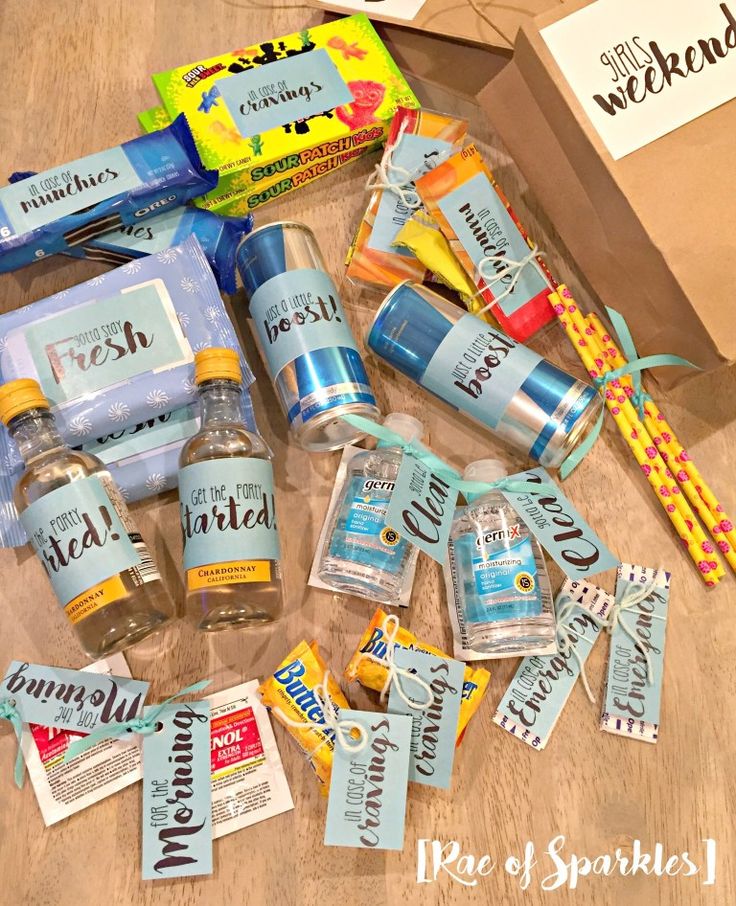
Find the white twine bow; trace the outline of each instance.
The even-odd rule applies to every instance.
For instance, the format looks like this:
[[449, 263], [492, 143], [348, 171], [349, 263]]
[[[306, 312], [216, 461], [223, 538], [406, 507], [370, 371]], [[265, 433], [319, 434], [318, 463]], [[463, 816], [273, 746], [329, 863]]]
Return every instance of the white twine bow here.
[[[384, 700], [385, 696], [392, 684], [399, 695], [408, 707], [417, 710], [424, 710], [432, 703], [434, 696], [430, 686], [427, 682], [411, 670], [397, 666], [394, 659], [396, 644], [395, 640], [399, 627], [399, 619], [394, 615], [388, 615], [384, 624], [384, 632], [387, 646], [385, 656], [381, 658], [371, 652], [362, 652], [361, 657], [385, 667], [387, 671], [387, 676], [380, 694], [380, 700]], [[426, 701], [418, 702], [411, 698], [405, 691], [402, 684], [401, 677], [409, 679], [422, 689], [426, 695]]]
[[[503, 292], [497, 295], [477, 313], [482, 314], [497, 305], [513, 292], [520, 278], [525, 267], [532, 263], [539, 257], [545, 254], [540, 252], [537, 245], [533, 244], [528, 254], [518, 261], [510, 259], [504, 255], [488, 255], [483, 257], [478, 264], [477, 268], [479, 276], [485, 281], [486, 285], [490, 287], [510, 274], [513, 274], [511, 281]], [[504, 263], [506, 267], [492, 275], [486, 273], [487, 267], [498, 262]], [[482, 297], [484, 290], [480, 290], [473, 295]]]
[[639, 614], [652, 619], [665, 620], [664, 616], [643, 611], [638, 605], [644, 602], [657, 586], [659, 577], [662, 570], [658, 569], [648, 584], [644, 585], [639, 591], [635, 591], [633, 586], [621, 600], [614, 603], [608, 617], [607, 626], [609, 633], [613, 632], [617, 625], [621, 627], [644, 657], [647, 668], [647, 681], [650, 686], [653, 682], [653, 671], [650, 653], [623, 618], [627, 614]]
[[[327, 669], [321, 682], [314, 690], [314, 696], [323, 715], [323, 721], [313, 721], [295, 720], [286, 715], [281, 708], [277, 708], [279, 715], [279, 719], [290, 726], [300, 729], [306, 727], [311, 727], [321, 730], [331, 730], [334, 734], [336, 743], [340, 745], [345, 751], [351, 754], [356, 754], [363, 750], [368, 742], [368, 734], [364, 727], [356, 721], [339, 717], [339, 710], [329, 694], [329, 679], [330, 673]], [[329, 741], [325, 739], [311, 752], [312, 756]], [[358, 736], [353, 735], [357, 730]]]
[[[584, 659], [575, 645], [584, 637], [582, 633], [576, 629], [571, 620], [574, 611], [582, 605], [565, 593], [558, 601], [556, 605], [556, 629], [555, 640], [558, 652], [562, 657], [567, 658], [574, 655], [579, 667], [579, 673], [587, 695], [592, 704], [596, 701], [590, 686], [585, 669]], [[600, 629], [607, 627], [607, 620], [599, 616], [583, 606], [585, 616], [590, 618]]]

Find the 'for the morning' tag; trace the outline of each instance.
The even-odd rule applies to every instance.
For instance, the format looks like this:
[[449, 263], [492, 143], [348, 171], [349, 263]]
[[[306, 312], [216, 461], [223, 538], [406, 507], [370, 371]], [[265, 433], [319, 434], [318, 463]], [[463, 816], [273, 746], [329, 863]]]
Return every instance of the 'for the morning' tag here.
[[[532, 494], [503, 491], [504, 495], [538, 539], [545, 549], [568, 577], [582, 579], [616, 567], [620, 561], [606, 546], [559, 488], [555, 496], [543, 491]], [[551, 477], [544, 468], [536, 468], [514, 475], [514, 479], [553, 484]]]
[[570, 598], [578, 604], [562, 623], [558, 622], [558, 632], [564, 632], [569, 644], [563, 651], [549, 656], [528, 656], [522, 660], [493, 717], [493, 722], [535, 749], [544, 749], [580, 674], [579, 658], [583, 666], [601, 630], [589, 614], [605, 619], [613, 603], [613, 596], [596, 586], [572, 581], [567, 579], [558, 593], [556, 609], [559, 614], [561, 601]]
[[458, 492], [434, 473], [429, 466], [412, 456], [404, 455], [400, 467], [385, 518], [385, 523], [396, 531], [402, 537], [440, 563], [446, 559], [447, 544], [455, 509]]
[[[670, 576], [667, 572], [630, 564], [620, 564], [617, 575], [616, 604], [625, 603], [654, 581], [654, 586], [645, 599], [629, 607], [622, 606], [611, 640], [605, 700], [600, 724], [600, 730], [656, 744], [658, 737], [666, 626], [668, 611]], [[651, 667], [651, 684], [649, 680], [649, 667]]]
[[[432, 694], [431, 700], [426, 708], [412, 708], [403, 700], [394, 681], [391, 687], [388, 704], [388, 712], [408, 715], [412, 720], [411, 760], [408, 780], [442, 789], [450, 786], [464, 679], [465, 665], [458, 661], [415, 650], [396, 648], [394, 655], [395, 665], [399, 668], [412, 671], [427, 684]], [[423, 704], [427, 698], [426, 690], [403, 674], [400, 678], [402, 690], [414, 703]]]
[[125, 721], [136, 717], [141, 710], [150, 683], [129, 678], [13, 661], [0, 684], [0, 699], [11, 699], [24, 722], [71, 731], [89, 733], [100, 724]]
[[[211, 874], [212, 868], [211, 783], [210, 760], [210, 706], [207, 701], [179, 704], [168, 704], [159, 714], [159, 726], [156, 732], [143, 737], [142, 876], [144, 880]], [[145, 709], [144, 718], [155, 709], [150, 707]]]
[[402, 715], [348, 710], [341, 710], [339, 719], [358, 722], [368, 734], [367, 743], [360, 752], [348, 752], [337, 740], [335, 745], [326, 820], [325, 845], [343, 846], [356, 848], [401, 850], [403, 846], [412, 723], [410, 718]]

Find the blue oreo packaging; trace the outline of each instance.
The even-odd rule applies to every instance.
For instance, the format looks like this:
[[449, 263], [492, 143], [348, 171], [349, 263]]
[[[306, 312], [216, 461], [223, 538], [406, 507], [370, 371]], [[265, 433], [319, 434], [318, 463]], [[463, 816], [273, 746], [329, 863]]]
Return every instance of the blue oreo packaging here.
[[97, 237], [82, 245], [69, 250], [67, 254], [116, 265], [160, 251], [179, 243], [191, 234], [196, 236], [214, 273], [220, 288], [224, 293], [233, 294], [236, 290], [236, 251], [244, 236], [251, 232], [253, 225], [253, 215], [248, 215], [241, 218], [220, 216], [212, 212], [192, 207], [186, 207], [173, 210], [140, 223], [119, 226], [113, 231]]
[[[163, 414], [186, 407], [195, 401], [194, 353], [211, 345], [239, 350], [245, 389], [254, 381], [209, 264], [195, 235], [179, 245], [133, 261], [81, 284], [0, 316], [0, 383], [22, 377], [36, 379], [48, 399], [61, 435], [72, 446], [84, 446], [145, 424]], [[5, 428], [0, 428], [0, 546], [23, 545], [25, 537], [12, 505], [12, 490], [22, 469], [20, 455]], [[160, 481], [144, 482], [153, 473], [147, 472], [138, 495], [165, 490]], [[131, 443], [126, 443], [126, 453], [113, 456], [116, 461], [129, 458]], [[153, 439], [153, 449], [166, 445]], [[244, 394], [244, 406], [251, 407], [248, 395]], [[137, 444], [140, 430], [132, 433]]]
[[0, 188], [0, 273], [12, 271], [56, 253], [67, 252], [97, 236], [121, 226], [130, 225], [183, 205], [191, 199], [204, 194], [217, 184], [218, 172], [205, 169], [195, 145], [186, 118], [182, 115], [166, 128], [37, 174], [17, 173], [10, 177], [10, 184]]

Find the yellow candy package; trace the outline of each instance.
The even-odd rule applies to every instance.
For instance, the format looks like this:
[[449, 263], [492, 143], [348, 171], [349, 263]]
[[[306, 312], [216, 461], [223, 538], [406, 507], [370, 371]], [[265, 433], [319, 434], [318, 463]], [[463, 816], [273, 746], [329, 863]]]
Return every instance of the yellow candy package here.
[[327, 795], [331, 775], [334, 749], [334, 731], [324, 727], [324, 713], [320, 702], [324, 694], [323, 685], [327, 674], [327, 694], [337, 709], [349, 709], [350, 705], [319, 652], [317, 643], [302, 641], [282, 662], [273, 675], [263, 682], [258, 690], [264, 705], [294, 739], [315, 772], [322, 792]]
[[467, 120], [428, 110], [399, 107], [392, 121], [382, 158], [369, 185], [374, 187], [368, 206], [348, 255], [347, 275], [353, 280], [383, 287], [392, 287], [406, 279], [423, 283], [428, 271], [411, 249], [394, 247], [394, 241], [399, 231], [421, 203], [414, 188], [414, 181], [460, 149], [467, 130]]
[[[379, 691], [383, 690], [388, 677], [388, 667], [373, 659], [385, 660], [388, 643], [394, 632], [394, 618], [378, 608], [362, 636], [354, 653], [344, 672], [345, 679], [351, 682], [357, 679], [364, 687]], [[460, 712], [458, 721], [456, 745], [460, 743], [470, 720], [477, 710], [487, 690], [490, 674], [485, 668], [475, 668], [466, 664]], [[450, 657], [435, 647], [418, 640], [415, 635], [399, 625], [393, 636], [394, 647], [421, 651], [445, 658]]]

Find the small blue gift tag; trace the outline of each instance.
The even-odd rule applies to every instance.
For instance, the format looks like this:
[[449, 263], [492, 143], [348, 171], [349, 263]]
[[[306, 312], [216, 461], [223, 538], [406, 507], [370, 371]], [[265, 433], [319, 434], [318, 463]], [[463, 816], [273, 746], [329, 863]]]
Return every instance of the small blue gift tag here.
[[[444, 789], [450, 787], [458, 723], [464, 683], [465, 665], [458, 661], [415, 650], [397, 648], [394, 653], [394, 663], [397, 668], [410, 671], [425, 682], [431, 692], [431, 700], [426, 708], [411, 708], [402, 698], [395, 681], [391, 687], [388, 704], [388, 712], [408, 715], [412, 721], [411, 759], [408, 780]], [[404, 692], [412, 701], [422, 705], [427, 700], [427, 689], [405, 675], [400, 675], [399, 681]]]
[[[665, 639], [670, 585], [670, 574], [664, 571], [623, 563], [618, 568], [616, 588], [616, 603], [620, 605], [653, 584], [646, 598], [628, 608], [622, 607], [611, 637], [606, 692], [600, 724], [600, 730], [656, 744], [659, 729], [661, 692], [663, 676]], [[651, 666], [651, 682], [649, 682], [649, 666]]]
[[385, 517], [385, 524], [392, 528], [402, 537], [440, 563], [444, 563], [447, 555], [447, 545], [457, 500], [458, 492], [437, 476], [427, 464], [410, 455], [404, 455], [399, 470]]
[[0, 699], [13, 700], [23, 722], [77, 732], [88, 733], [100, 725], [128, 720], [139, 715], [149, 686], [148, 682], [108, 675], [13, 661], [0, 684]]
[[545, 747], [579, 676], [581, 668], [600, 634], [600, 628], [591, 615], [605, 619], [613, 603], [613, 596], [596, 586], [572, 581], [567, 579], [560, 590], [556, 602], [556, 612], [560, 614], [560, 601], [569, 599], [578, 603], [561, 623], [558, 615], [558, 632], [566, 636], [569, 647], [552, 655], [525, 657], [521, 662], [493, 717], [493, 722], [533, 748], [540, 750]]
[[349, 752], [336, 740], [334, 751], [324, 841], [325, 845], [372, 849], [402, 849], [404, 840], [405, 817], [412, 723], [410, 718], [402, 715], [346, 710], [340, 712], [340, 719], [359, 723], [367, 734], [367, 743], [360, 752]]
[[[606, 546], [559, 488], [554, 496], [544, 491], [534, 494], [503, 491], [504, 495], [537, 538], [544, 548], [568, 577], [582, 579], [617, 567], [620, 561]], [[549, 485], [555, 485], [544, 468], [536, 468], [511, 476], [515, 479], [533, 482], [544, 482]]]
[[[159, 730], [143, 737], [142, 872], [143, 880], [211, 874], [212, 866], [210, 705], [207, 701], [180, 704], [172, 703], [165, 706], [158, 716]], [[158, 708], [148, 707], [144, 713], [144, 718]]]

